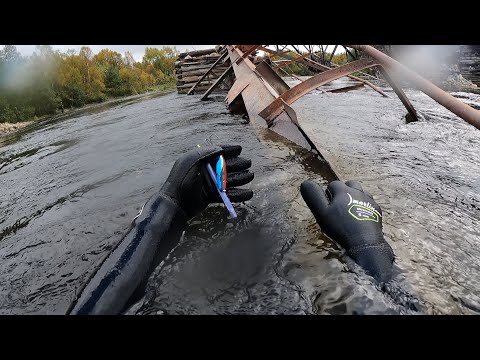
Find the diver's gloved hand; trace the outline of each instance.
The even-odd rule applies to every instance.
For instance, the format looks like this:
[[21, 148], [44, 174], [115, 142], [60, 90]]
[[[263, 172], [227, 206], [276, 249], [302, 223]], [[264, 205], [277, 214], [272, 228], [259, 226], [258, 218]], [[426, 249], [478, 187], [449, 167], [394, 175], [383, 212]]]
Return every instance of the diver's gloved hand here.
[[241, 145], [209, 146], [202, 145], [182, 155], [175, 163], [165, 183], [162, 187], [161, 191], [170, 198], [174, 200], [184, 211], [189, 219], [193, 217], [206, 208], [209, 203], [222, 202], [213, 182], [209, 176], [206, 167], [207, 161], [211, 164], [213, 169], [215, 169], [215, 164], [220, 154], [224, 156], [227, 167], [227, 188], [226, 193], [231, 202], [243, 202], [251, 199], [253, 195], [253, 191], [246, 189], [240, 189], [234, 187], [245, 185], [253, 180], [254, 174], [248, 170], [251, 166], [251, 160], [239, 156], [242, 150]]
[[315, 217], [323, 232], [343, 247], [348, 255], [378, 281], [385, 282], [391, 278], [394, 255], [390, 245], [385, 241], [382, 231], [382, 211], [371, 195], [365, 192], [357, 181], [348, 181], [344, 183], [338, 180], [330, 183], [325, 191], [315, 182], [308, 180], [301, 183], [301, 193], [303, 198]]

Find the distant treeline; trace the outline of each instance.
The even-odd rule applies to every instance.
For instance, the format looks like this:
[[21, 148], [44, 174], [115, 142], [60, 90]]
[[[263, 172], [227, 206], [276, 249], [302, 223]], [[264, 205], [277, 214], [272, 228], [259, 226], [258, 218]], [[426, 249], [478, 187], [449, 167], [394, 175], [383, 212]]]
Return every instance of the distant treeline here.
[[0, 52], [0, 122], [17, 122], [29, 120], [46, 115], [51, 115], [68, 108], [79, 107], [89, 103], [101, 102], [111, 97], [139, 94], [147, 91], [175, 87], [174, 64], [179, 52], [173, 47], [147, 48], [141, 62], [136, 62], [130, 52], [126, 52], [123, 56], [117, 52], [105, 49], [94, 55], [89, 47], [82, 47], [78, 54], [71, 49], [65, 53], [55, 51], [48, 45], [37, 46], [35, 53], [29, 57], [22, 57], [14, 45], [6, 45]]
[[[286, 72], [281, 71], [277, 71], [280, 76], [286, 76], [285, 72], [289, 74], [293, 74], [303, 76], [310, 76], [315, 74], [310, 68], [304, 65], [299, 62], [294, 62], [280, 67]], [[334, 55], [331, 62], [338, 65], [344, 65], [347, 61], [347, 53], [343, 52]], [[269, 59], [274, 62], [281, 61], [285, 61], [286, 59], [279, 56], [273, 56]], [[292, 51], [285, 54], [287, 54], [296, 58], [301, 55]], [[331, 56], [331, 53], [325, 52], [325, 58], [328, 62]], [[321, 58], [321, 53], [317, 53], [316, 56]]]

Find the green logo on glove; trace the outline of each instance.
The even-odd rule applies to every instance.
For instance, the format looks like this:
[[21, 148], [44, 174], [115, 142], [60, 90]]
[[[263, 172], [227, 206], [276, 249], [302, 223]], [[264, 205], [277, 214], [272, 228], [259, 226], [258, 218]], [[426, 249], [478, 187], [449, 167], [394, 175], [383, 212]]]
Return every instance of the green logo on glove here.
[[348, 211], [356, 220], [361, 220], [359, 221], [367, 220], [377, 222], [379, 221], [379, 215], [368, 208], [361, 205], [353, 204], [355, 205], [351, 205]]
[[366, 220], [370, 221], [379, 222], [379, 218], [381, 217], [380, 213], [368, 202], [366, 203], [362, 201], [354, 200], [348, 192], [347, 194], [349, 197], [349, 202], [346, 206], [351, 205], [348, 211], [356, 220], [362, 221]]

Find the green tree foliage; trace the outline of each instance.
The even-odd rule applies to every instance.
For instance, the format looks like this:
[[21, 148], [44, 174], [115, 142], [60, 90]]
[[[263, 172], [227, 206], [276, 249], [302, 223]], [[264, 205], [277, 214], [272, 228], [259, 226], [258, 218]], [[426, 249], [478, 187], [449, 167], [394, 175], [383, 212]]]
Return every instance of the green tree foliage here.
[[[6, 119], [3, 121], [15, 122], [19, 121], [18, 106], [21, 106], [20, 99], [18, 95], [18, 91], [14, 86], [12, 79], [12, 74], [17, 73], [22, 63], [22, 59], [15, 46], [7, 45], [2, 49], [0, 51], [0, 119]], [[29, 109], [30, 113], [31, 109]]]
[[84, 90], [82, 73], [81, 72], [81, 61], [79, 56], [73, 55], [71, 56], [65, 57], [59, 68], [57, 78], [62, 104], [65, 107], [78, 107], [84, 105], [86, 101], [86, 95]]
[[29, 120], [46, 115], [51, 115], [66, 108], [78, 107], [89, 103], [102, 101], [111, 96], [122, 96], [142, 93], [146, 91], [174, 86], [174, 63], [179, 53], [175, 48], [165, 47], [161, 49], [147, 48], [142, 62], [136, 62], [131, 53], [126, 52], [124, 56], [117, 52], [105, 48], [95, 55], [89, 47], [82, 47], [78, 54], [72, 50], [62, 53], [54, 50], [48, 45], [37, 46], [34, 54], [26, 58], [22, 57], [14, 45], [6, 45], [0, 52], [0, 122], [16, 122]]
[[154, 76], [155, 78], [165, 80], [171, 80], [174, 76], [174, 72], [175, 68], [174, 64], [176, 59], [178, 55], [178, 51], [174, 48], [169, 47], [165, 47], [161, 49], [153, 48], [146, 48], [142, 63], [143, 65], [143, 69], [148, 73]]
[[103, 49], [97, 54], [93, 57], [94, 61], [99, 65], [102, 66], [118, 68], [123, 67], [124, 63], [123, 59], [120, 53], [106, 49]]

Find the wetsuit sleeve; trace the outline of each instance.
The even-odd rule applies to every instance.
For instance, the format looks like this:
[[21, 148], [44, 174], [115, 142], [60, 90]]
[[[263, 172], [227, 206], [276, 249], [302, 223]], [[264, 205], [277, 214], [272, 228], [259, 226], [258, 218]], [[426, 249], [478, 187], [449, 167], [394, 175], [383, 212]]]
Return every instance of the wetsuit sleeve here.
[[185, 212], [170, 198], [159, 192], [146, 203], [141, 214], [136, 218], [130, 230], [124, 237], [116, 248], [105, 260], [83, 291], [71, 310], [70, 314], [117, 314], [125, 310], [133, 295], [139, 287], [144, 285], [153, 271], [175, 246], [179, 242], [187, 220]]
[[135, 220], [132, 227], [87, 283], [80, 296], [67, 312], [74, 314], [119, 314], [136, 300], [143, 289], [151, 273], [176, 245], [180, 238], [187, 221], [205, 209], [209, 203], [221, 201], [216, 188], [207, 174], [206, 165], [215, 163], [220, 155], [225, 156], [228, 175], [226, 191], [232, 202], [248, 201], [253, 195], [252, 190], [236, 188], [252, 181], [254, 176], [249, 170], [252, 161], [239, 156], [243, 148], [238, 145], [224, 145], [222, 146], [198, 146], [178, 158], [173, 166], [167, 179], [159, 192], [146, 203], [141, 214]]

